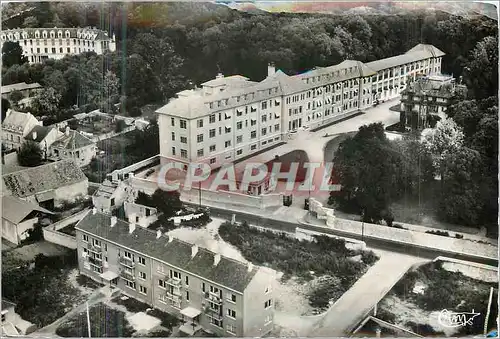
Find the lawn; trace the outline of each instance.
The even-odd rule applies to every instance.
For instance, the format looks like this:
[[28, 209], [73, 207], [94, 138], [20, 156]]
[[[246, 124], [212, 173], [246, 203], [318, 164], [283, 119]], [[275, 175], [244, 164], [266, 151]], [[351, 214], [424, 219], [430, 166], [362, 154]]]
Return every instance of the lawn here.
[[[450, 336], [478, 335], [482, 333], [489, 299], [490, 287], [498, 288], [497, 284], [489, 283], [471, 278], [459, 272], [453, 272], [443, 269], [441, 262], [432, 262], [410, 271], [400, 280], [382, 301], [379, 306], [378, 318], [405, 328], [423, 336], [445, 335]], [[451, 329], [440, 326], [438, 322], [432, 321], [437, 316], [433, 316], [445, 309], [455, 312], [469, 312], [473, 310], [479, 314], [473, 321], [472, 325], [456, 328], [454, 333], [447, 333]], [[497, 317], [498, 307], [492, 307], [489, 324]]]
[[[123, 296], [119, 296], [111, 300], [116, 304], [124, 306], [127, 310], [127, 311], [132, 313], [145, 312], [146, 314], [146, 310], [153, 308], [147, 304], [132, 298], [130, 298], [123, 300], [120, 298]], [[173, 315], [162, 311], [158, 309], [153, 309], [147, 312], [147, 314], [153, 317], [159, 318], [161, 322], [161, 326], [169, 330], [176, 326], [180, 323], [179, 319]]]
[[100, 116], [92, 116], [79, 120], [75, 119], [70, 122], [71, 128], [88, 133], [91, 133], [97, 136], [98, 135], [107, 133], [115, 131], [116, 126], [118, 120], [113, 121], [113, 119], [108, 117]]
[[70, 282], [68, 277], [72, 269], [77, 268], [77, 262], [76, 251], [72, 250], [68, 250], [66, 254], [55, 257], [47, 257], [43, 255], [37, 255], [34, 263], [34, 267], [21, 267], [2, 272], [2, 297], [7, 299], [17, 304], [15, 311], [24, 319], [40, 327], [48, 325], [62, 316], [85, 299], [85, 296], [74, 286]]
[[372, 251], [357, 251], [346, 249], [344, 240], [332, 238], [327, 236], [316, 236], [315, 241], [299, 240], [292, 238], [285, 234], [277, 234], [270, 231], [263, 232], [251, 227], [244, 223], [234, 226], [227, 222], [220, 226], [219, 233], [222, 239], [234, 246], [240, 251], [244, 258], [258, 265], [267, 266], [284, 273], [287, 278], [295, 276], [304, 281], [310, 281], [318, 277], [323, 277], [322, 282], [315, 287], [308, 295], [309, 304], [316, 309], [326, 309], [330, 302], [334, 302], [354, 284], [378, 258]]
[[[102, 303], [100, 303], [89, 308], [89, 313], [91, 333], [91, 337], [132, 337], [134, 330], [125, 317], [125, 313], [111, 308]], [[57, 328], [56, 333], [58, 336], [65, 337], [88, 337], [88, 329], [86, 312], [82, 312], [69, 320]]]

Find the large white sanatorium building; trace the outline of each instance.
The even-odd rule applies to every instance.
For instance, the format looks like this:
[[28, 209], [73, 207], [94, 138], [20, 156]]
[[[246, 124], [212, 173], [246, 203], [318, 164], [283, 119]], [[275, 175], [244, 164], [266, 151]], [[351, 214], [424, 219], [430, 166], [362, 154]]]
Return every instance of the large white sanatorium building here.
[[337, 65], [326, 67], [318, 67], [308, 72], [293, 76], [289, 76], [269, 65], [267, 78], [260, 82], [252, 82], [248, 78], [238, 75], [224, 77], [221, 73], [213, 80], [203, 83], [200, 89], [188, 90], [178, 93], [177, 97], [157, 111], [160, 131], [160, 156], [187, 164], [191, 162], [204, 162], [215, 168], [270, 147], [286, 140], [287, 133], [303, 126], [315, 128], [355, 114], [360, 110], [372, 106], [376, 100], [384, 100], [396, 97], [402, 92], [408, 82], [415, 79], [420, 74], [439, 74], [441, 70], [441, 60], [444, 53], [432, 45], [419, 44], [404, 54], [367, 63], [351, 60], [347, 60]]
[[116, 47], [115, 36], [109, 37], [107, 32], [94, 28], [23, 28], [19, 29], [5, 30], [1, 32], [1, 43], [8, 41], [18, 42], [23, 50], [23, 54], [28, 57], [29, 63], [37, 63], [49, 58], [54, 59], [62, 59], [65, 55], [78, 54], [85, 52], [94, 52], [97, 54], [103, 54], [106, 50], [115, 51]]

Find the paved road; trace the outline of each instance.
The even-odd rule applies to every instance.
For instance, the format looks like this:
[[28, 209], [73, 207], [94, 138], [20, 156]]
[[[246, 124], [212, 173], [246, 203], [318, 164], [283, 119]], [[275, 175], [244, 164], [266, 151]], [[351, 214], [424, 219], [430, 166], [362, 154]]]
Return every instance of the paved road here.
[[429, 260], [397, 253], [384, 253], [376, 264], [369, 269], [367, 273], [360, 278], [327, 312], [325, 316], [314, 326], [309, 336], [330, 337], [341, 337], [348, 336], [359, 322], [368, 315], [371, 310], [413, 265], [424, 263]]
[[498, 266], [498, 259], [486, 259], [466, 255], [446, 253], [439, 249], [420, 248], [415, 246], [409, 246], [405, 244], [396, 243], [390, 240], [383, 239], [363, 238], [361, 235], [352, 233], [347, 234], [339, 230], [333, 229], [327, 229], [323, 227], [319, 227], [312, 225], [300, 224], [295, 220], [282, 220], [274, 219], [264, 216], [255, 215], [250, 213], [236, 212], [219, 208], [210, 207], [211, 215], [218, 218], [230, 220], [233, 214], [236, 214], [236, 221], [241, 222], [246, 221], [251, 224], [272, 229], [290, 232], [295, 232], [296, 227], [330, 234], [364, 241], [369, 248], [382, 250], [429, 259], [434, 259], [439, 256], [445, 256], [468, 261], [494, 266]]

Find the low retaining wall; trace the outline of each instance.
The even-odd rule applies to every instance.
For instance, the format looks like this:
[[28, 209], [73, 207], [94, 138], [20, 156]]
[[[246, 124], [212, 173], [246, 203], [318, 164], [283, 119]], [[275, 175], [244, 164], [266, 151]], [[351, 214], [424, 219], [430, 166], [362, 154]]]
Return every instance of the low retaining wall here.
[[[235, 205], [244, 207], [263, 208], [282, 206], [283, 202], [283, 194], [268, 194], [256, 196], [235, 192], [223, 191], [213, 191], [201, 188], [201, 206], [206, 202], [210, 205], [210, 202], [214, 202]], [[194, 188], [189, 191], [181, 191], [181, 200], [187, 203], [191, 203], [195, 204], [200, 202], [200, 194], [198, 188]]]
[[296, 230], [297, 235], [298, 235], [303, 238], [308, 240], [311, 241], [313, 240], [315, 235], [322, 235], [337, 239], [341, 239], [345, 241], [346, 247], [347, 249], [354, 250], [365, 250], [366, 248], [366, 243], [362, 241], [358, 241], [358, 240], [341, 237], [325, 233], [308, 230], [297, 227]]
[[459, 272], [471, 278], [494, 283], [498, 283], [498, 267], [460, 260], [458, 259], [440, 256], [435, 259], [434, 258], [434, 262], [442, 262], [444, 269], [448, 271]]
[[43, 228], [43, 235], [45, 240], [52, 243], [56, 244], [72, 249], [76, 249], [77, 245], [76, 238], [70, 235], [63, 233], [59, 231], [65, 227], [84, 218], [89, 211], [87, 208], [71, 216], [56, 223], [47, 226]]
[[336, 218], [335, 223], [333, 228], [308, 222], [307, 220], [300, 221], [300, 223], [320, 229], [322, 228], [332, 230], [347, 237], [360, 237], [362, 233], [364, 238], [380, 241], [387, 242], [409, 247], [433, 250], [452, 257], [473, 258], [482, 262], [498, 261], [498, 247], [490, 245], [475, 242], [470, 240], [447, 237], [414, 231], [355, 221], [344, 219]]

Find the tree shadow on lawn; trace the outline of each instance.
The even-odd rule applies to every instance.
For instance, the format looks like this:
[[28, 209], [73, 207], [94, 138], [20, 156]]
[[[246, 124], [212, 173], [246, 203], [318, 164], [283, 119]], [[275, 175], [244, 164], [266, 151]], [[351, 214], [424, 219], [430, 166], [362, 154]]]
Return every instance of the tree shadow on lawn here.
[[[90, 322], [91, 337], [132, 337], [135, 331], [126, 319], [124, 312], [117, 310], [111, 308], [102, 303], [100, 303], [89, 308]], [[88, 325], [86, 312], [83, 312], [73, 317], [56, 329], [56, 334], [62, 337], [88, 337]]]
[[[142, 312], [146, 313], [151, 316], [157, 318], [161, 321], [161, 326], [171, 331], [174, 327], [179, 325], [180, 321], [177, 317], [166, 312], [164, 312], [158, 309], [154, 309], [149, 305], [145, 303], [129, 297], [127, 300], [121, 300], [122, 296], [118, 296], [111, 301], [126, 308], [128, 312], [135, 313]], [[146, 310], [151, 309], [148, 311]]]

